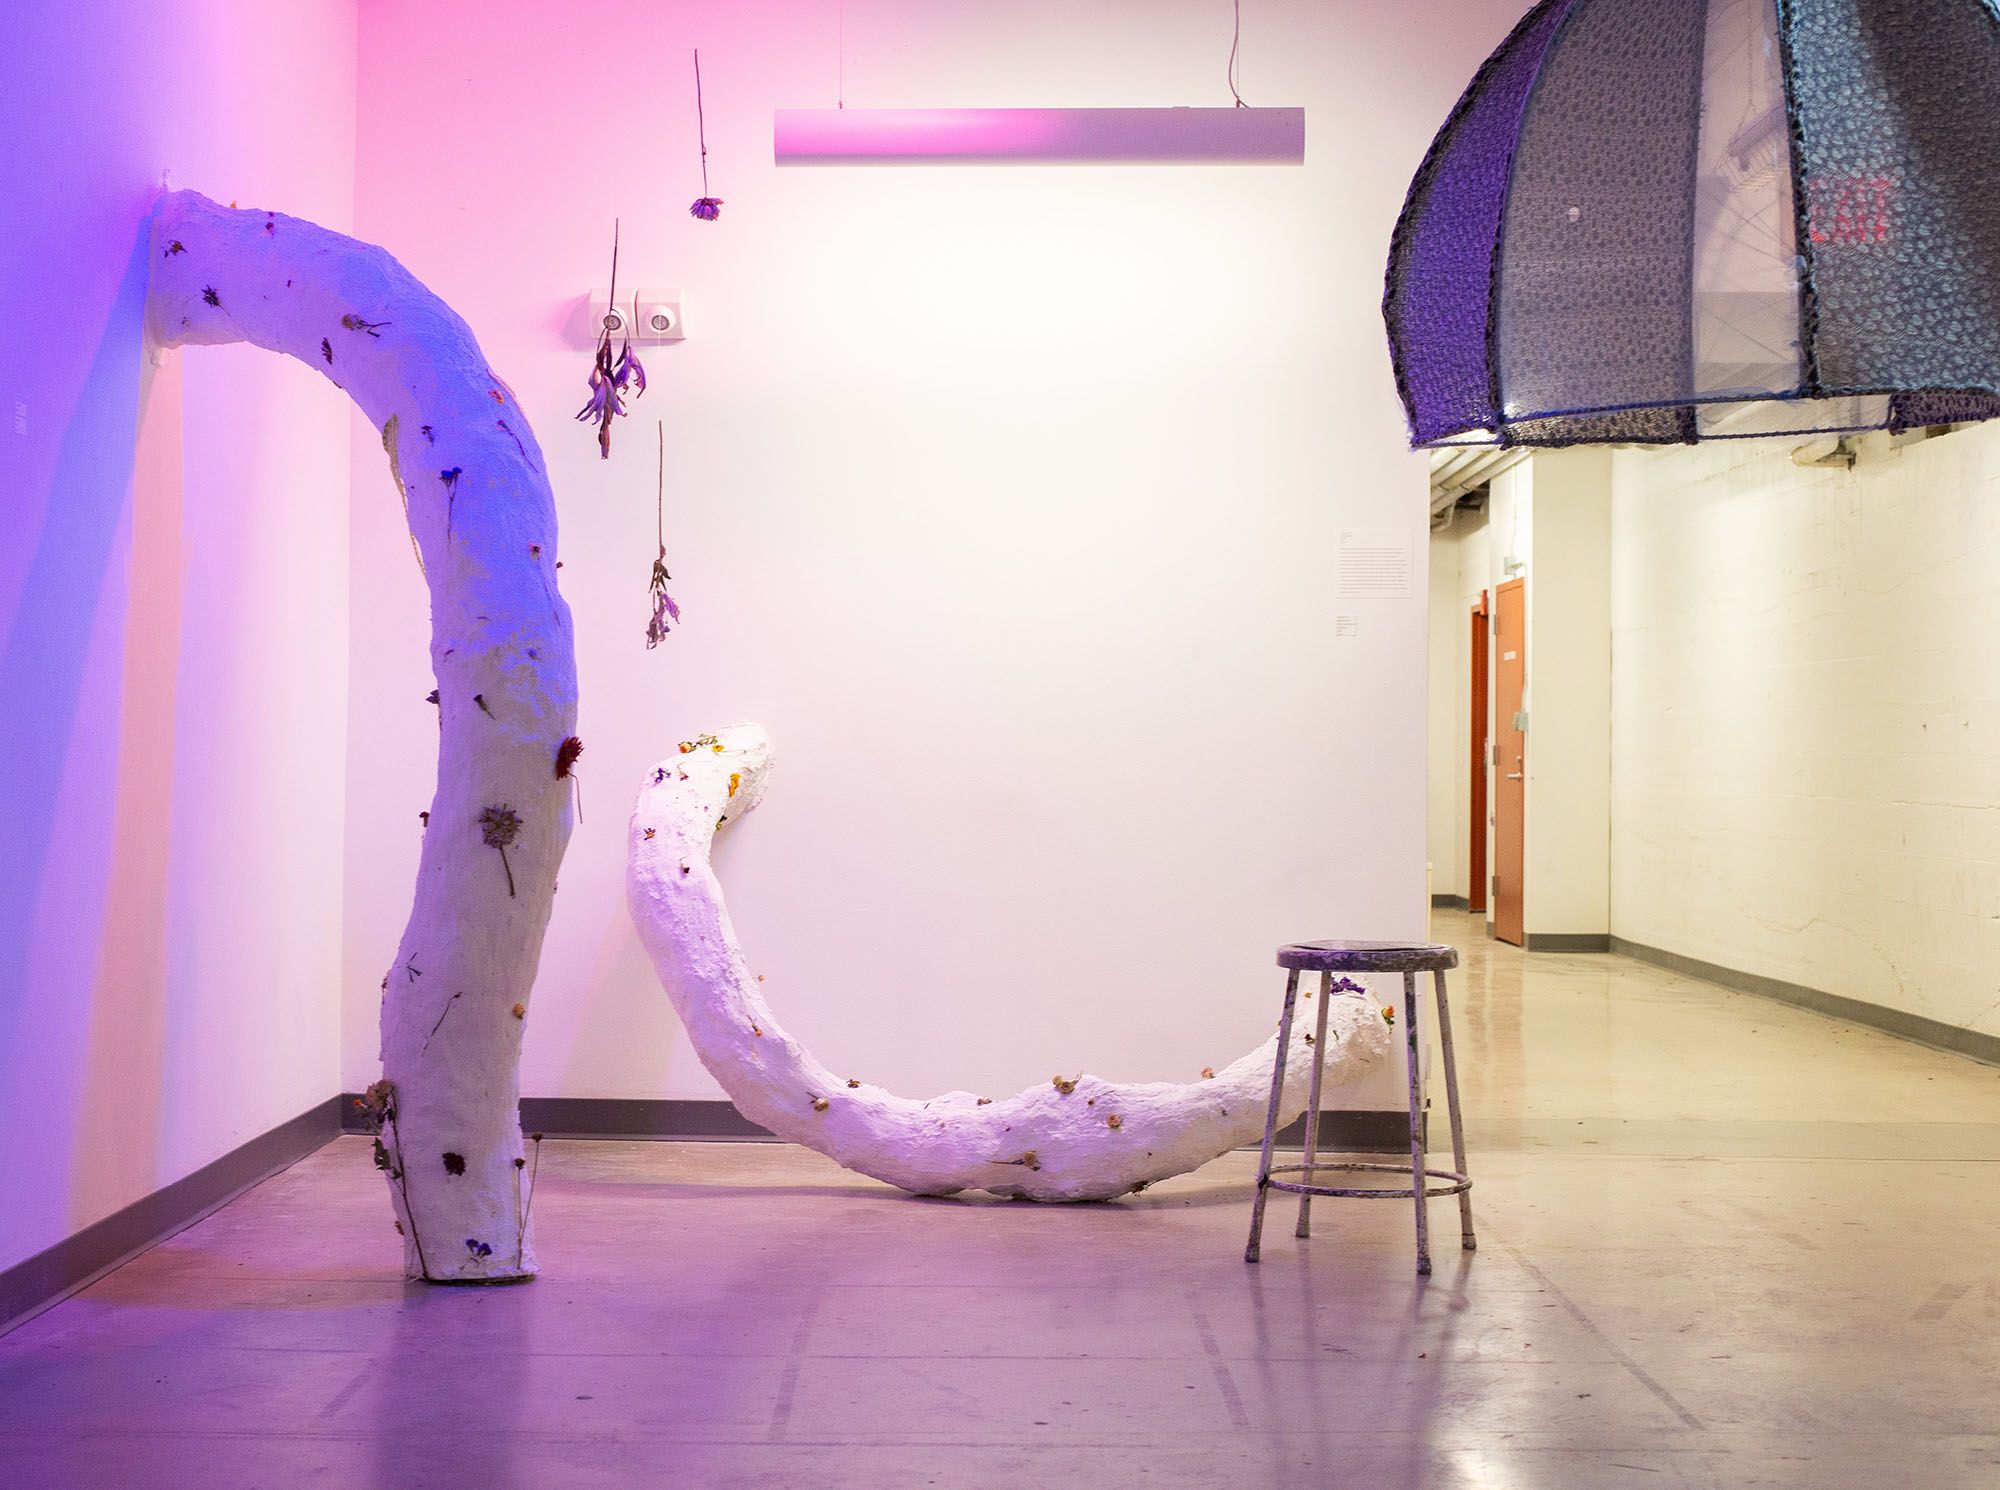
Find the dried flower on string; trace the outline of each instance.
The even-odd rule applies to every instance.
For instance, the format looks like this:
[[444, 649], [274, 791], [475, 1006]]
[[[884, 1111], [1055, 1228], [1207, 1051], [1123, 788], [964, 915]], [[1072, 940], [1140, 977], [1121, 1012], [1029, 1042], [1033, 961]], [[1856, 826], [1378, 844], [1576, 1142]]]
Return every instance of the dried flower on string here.
[[649, 588], [652, 599], [652, 610], [646, 633], [646, 642], [649, 650], [655, 648], [671, 629], [670, 623], [678, 623], [682, 614], [667, 589], [672, 577], [666, 566], [666, 551], [664, 540], [664, 421], [658, 424], [659, 453], [658, 484], [656, 502], [656, 531], [657, 553], [653, 564]]
[[[611, 420], [626, 415], [624, 396], [628, 391], [635, 397], [644, 393], [646, 386], [645, 374], [627, 335], [618, 354], [614, 357], [609, 323], [601, 326], [588, 385], [590, 397], [576, 416], [578, 421], [597, 425], [601, 459], [609, 458]], [[619, 225], [615, 222], [609, 305], [617, 305], [616, 283]]]
[[705, 140], [705, 114], [703, 102], [699, 53], [696, 48], [694, 56], [700, 158], [703, 194], [692, 203], [689, 210], [691, 216], [700, 221], [712, 222], [719, 218], [722, 199], [710, 195], [707, 168], [707, 150]]
[[505, 850], [513, 844], [522, 824], [522, 818], [505, 804], [484, 808], [479, 819], [484, 844], [494, 847], [500, 854], [507, 877], [510, 897], [514, 897], [516, 892]]

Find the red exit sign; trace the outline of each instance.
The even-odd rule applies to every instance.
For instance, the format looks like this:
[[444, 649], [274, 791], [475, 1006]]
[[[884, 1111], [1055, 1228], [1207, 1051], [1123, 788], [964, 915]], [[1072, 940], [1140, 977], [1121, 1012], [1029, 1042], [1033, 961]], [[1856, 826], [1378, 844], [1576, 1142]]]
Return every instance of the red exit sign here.
[[1887, 177], [1813, 177], [1808, 184], [1810, 238], [1814, 244], [1866, 247], [1889, 243], [1892, 235], [1896, 183]]

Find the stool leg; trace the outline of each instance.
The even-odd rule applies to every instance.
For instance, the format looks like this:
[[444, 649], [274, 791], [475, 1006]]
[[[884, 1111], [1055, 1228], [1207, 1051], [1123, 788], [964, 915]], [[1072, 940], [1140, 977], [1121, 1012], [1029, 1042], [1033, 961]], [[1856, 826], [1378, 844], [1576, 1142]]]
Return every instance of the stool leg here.
[[[1320, 982], [1314, 1054], [1309, 1086], [1309, 1097], [1305, 1117], [1302, 1176], [1309, 1185], [1314, 1181], [1313, 1166], [1316, 1157], [1325, 1044], [1333, 977], [1332, 972], [1322, 972]], [[1309, 1210], [1312, 1196], [1302, 1193], [1295, 1235], [1300, 1238], [1309, 1238]]]
[[1261, 1153], [1249, 1238], [1245, 1253], [1245, 1262], [1259, 1262], [1261, 1230], [1267, 1196], [1277, 1118], [1282, 1099], [1290, 1035], [1296, 1003], [1299, 975], [1297, 968], [1288, 971], [1285, 998], [1279, 1028], [1273, 1083]]
[[1404, 973], [1406, 1039], [1409, 1093], [1409, 1114], [1417, 1245], [1417, 1273], [1427, 1276], [1432, 1270], [1428, 1242], [1425, 1147], [1423, 1133], [1419, 1026], [1415, 974]]
[[[1455, 1169], [1469, 1180], [1455, 1067], [1455, 1062], [1444, 971], [1434, 972], [1435, 992], [1440, 1031], [1441, 1051], [1444, 1068]], [[1460, 1192], [1458, 1198], [1461, 1215], [1462, 1246], [1466, 1250], [1476, 1250], [1476, 1245], [1469, 1186]]]

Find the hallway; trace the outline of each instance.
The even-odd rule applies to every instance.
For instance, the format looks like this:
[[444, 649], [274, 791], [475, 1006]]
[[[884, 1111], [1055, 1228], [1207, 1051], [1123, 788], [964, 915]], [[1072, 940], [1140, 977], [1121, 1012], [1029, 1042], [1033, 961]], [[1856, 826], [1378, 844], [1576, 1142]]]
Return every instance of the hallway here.
[[906, 1198], [794, 1148], [745, 1144], [548, 1143], [536, 1206], [547, 1276], [524, 1288], [459, 1291], [403, 1284], [364, 1138], [342, 1139], [0, 1341], [0, 1484], [11, 1490], [168, 1487], [761, 1487], [1360, 1486], [1371, 1488], [1988, 1487], [2000, 1482], [1999, 1070], [1609, 956], [1522, 955], [1464, 915], [1439, 915], [1435, 933], [1465, 950], [1454, 988], [1482, 1250], [1457, 1252], [1447, 1202], [1436, 1211], [1437, 1275], [1414, 1277], [1404, 1208], [1322, 1200], [1304, 1244], [1276, 1199], [1261, 1267], [1241, 1262], [1254, 1155], [1241, 1154], [1117, 1203], [1069, 1208]]

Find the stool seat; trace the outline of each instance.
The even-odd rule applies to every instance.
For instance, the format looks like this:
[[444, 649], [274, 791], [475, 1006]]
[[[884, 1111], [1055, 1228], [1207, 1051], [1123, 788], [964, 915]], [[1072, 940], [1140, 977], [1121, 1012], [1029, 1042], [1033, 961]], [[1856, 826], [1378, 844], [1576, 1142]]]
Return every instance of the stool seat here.
[[1458, 967], [1458, 951], [1446, 945], [1363, 941], [1326, 940], [1285, 945], [1277, 951], [1277, 965], [1284, 969], [1318, 972], [1404, 973], [1435, 972]]

